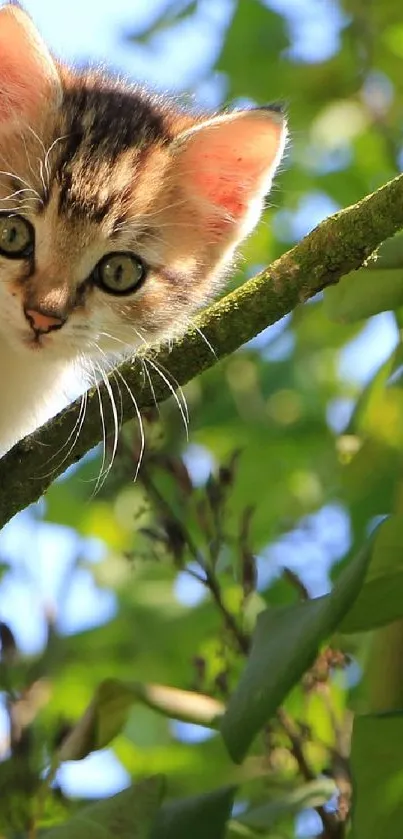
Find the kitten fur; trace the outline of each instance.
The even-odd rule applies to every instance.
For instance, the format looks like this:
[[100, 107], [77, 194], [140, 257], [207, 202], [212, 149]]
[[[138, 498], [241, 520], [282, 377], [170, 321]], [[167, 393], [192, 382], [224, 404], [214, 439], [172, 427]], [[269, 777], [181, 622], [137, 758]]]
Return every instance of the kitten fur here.
[[[169, 101], [95, 71], [79, 73], [54, 60], [26, 12], [18, 5], [10, 4], [0, 7], [0, 213], [16, 214], [31, 223], [35, 237], [34, 251], [28, 257], [12, 258], [0, 253], [0, 455], [54, 414], [68, 400], [65, 390], [72, 377], [78, 383], [84, 371], [91, 380], [112, 359], [184, 329], [192, 313], [207, 302], [221, 285], [238, 246], [257, 223], [276, 168], [282, 156], [286, 138], [285, 118], [275, 109], [237, 111], [209, 117], [185, 113]], [[134, 253], [147, 269], [144, 282], [129, 295], [114, 295], [94, 284], [94, 268], [107, 253]]]

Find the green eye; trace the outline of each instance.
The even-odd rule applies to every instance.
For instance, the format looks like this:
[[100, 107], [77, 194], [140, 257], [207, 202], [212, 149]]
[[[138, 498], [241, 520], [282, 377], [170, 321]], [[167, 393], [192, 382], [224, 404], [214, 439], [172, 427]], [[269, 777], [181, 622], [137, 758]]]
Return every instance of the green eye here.
[[141, 284], [145, 277], [146, 273], [146, 268], [141, 259], [132, 253], [122, 252], [116, 252], [107, 255], [101, 259], [95, 268], [93, 275], [95, 284], [103, 290], [108, 293], [116, 295], [125, 295], [131, 293]]
[[33, 225], [20, 215], [4, 214], [0, 212], [0, 254], [10, 258], [22, 258], [30, 256], [33, 253], [35, 236]]

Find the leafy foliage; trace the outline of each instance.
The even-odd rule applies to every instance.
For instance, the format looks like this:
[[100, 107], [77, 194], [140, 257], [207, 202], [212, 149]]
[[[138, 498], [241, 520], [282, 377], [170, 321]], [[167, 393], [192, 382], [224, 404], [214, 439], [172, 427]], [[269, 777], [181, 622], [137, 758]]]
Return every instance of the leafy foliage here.
[[161, 778], [156, 777], [123, 791], [115, 796], [82, 809], [72, 820], [50, 831], [46, 835], [51, 839], [61, 839], [73, 835], [79, 839], [89, 836], [101, 839], [105, 836], [119, 836], [123, 839], [145, 839], [149, 834], [160, 804], [162, 788], [162, 782]]
[[402, 733], [403, 718], [401, 714], [392, 714], [388, 715], [363, 715], [356, 718], [352, 740], [351, 763], [356, 796], [355, 801], [354, 826], [353, 836], [366, 836], [370, 839], [379, 839], [386, 834], [392, 838], [400, 835], [402, 816], [402, 800], [400, 795], [401, 759], [399, 744]]
[[[95, 452], [53, 485], [42, 504], [5, 530], [0, 567], [0, 605], [2, 609], [0, 679], [7, 728], [0, 749], [0, 834], [8, 839], [129, 836], [293, 839], [297, 835], [362, 839], [401, 836], [402, 764], [401, 754], [403, 574], [402, 474], [403, 450], [402, 344], [403, 270], [402, 233], [380, 247], [362, 268], [187, 386], [185, 393], [144, 417], [146, 448], [137, 482], [133, 482], [141, 444], [136, 422], [124, 426], [112, 471], [102, 480], [113, 446]], [[174, 56], [190, 26], [219, 41], [213, 65], [205, 66], [193, 85], [200, 100], [213, 94], [224, 103], [286, 101], [291, 129], [290, 152], [263, 222], [246, 245], [244, 263], [231, 281], [235, 284], [276, 257], [328, 213], [356, 201], [399, 172], [401, 166], [403, 94], [401, 5], [397, 1], [289, 4], [259, 0], [234, 0], [218, 24], [201, 2], [167, 0], [160, 14], [127, 34], [134, 47], [153, 57], [163, 40]], [[24, 649], [21, 608], [7, 613], [9, 585], [26, 584], [32, 601], [43, 583], [35, 575], [35, 537], [52, 532], [44, 576], [58, 576], [59, 591], [42, 611], [42, 640], [35, 651]], [[61, 771], [106, 748], [126, 771], [128, 788], [94, 804], [69, 792]], [[9, 533], [19, 533], [20, 561], [8, 557]], [[87, 595], [93, 603], [90, 625], [78, 621]], [[190, 417], [188, 442], [183, 425], [185, 397]], [[58, 572], [68, 539], [71, 557]], [[311, 829], [307, 820], [315, 810], [317, 820]], [[103, 487], [92, 494], [97, 474]], [[73, 604], [76, 623], [66, 619]]]

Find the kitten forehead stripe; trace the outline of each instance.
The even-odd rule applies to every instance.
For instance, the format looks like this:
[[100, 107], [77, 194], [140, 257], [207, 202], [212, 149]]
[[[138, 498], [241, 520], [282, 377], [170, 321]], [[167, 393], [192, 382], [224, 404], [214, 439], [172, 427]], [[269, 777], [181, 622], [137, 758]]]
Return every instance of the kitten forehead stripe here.
[[[60, 143], [54, 169], [54, 175], [61, 185], [59, 200], [59, 213], [71, 213], [90, 216], [97, 222], [101, 221], [110, 211], [117, 196], [105, 198], [105, 173], [101, 179], [98, 170], [101, 165], [104, 172], [108, 167], [112, 190], [114, 175], [114, 167], [120, 155], [133, 149], [133, 162], [137, 169], [142, 166], [149, 150], [158, 145], [164, 145], [172, 139], [164, 112], [150, 96], [140, 91], [129, 91], [118, 89], [114, 86], [90, 89], [78, 85], [65, 92], [63, 104], [66, 127], [66, 137]], [[103, 188], [103, 198], [97, 194], [97, 185]]]
[[134, 92], [110, 88], [87, 89], [78, 85], [74, 88], [66, 91], [64, 95], [63, 108], [71, 125], [73, 137], [71, 144], [67, 146], [62, 164], [68, 162], [82, 144], [93, 152], [99, 149], [103, 156], [115, 160], [121, 151], [129, 148], [171, 139], [166, 127], [163, 114], [149, 96], [140, 91]]

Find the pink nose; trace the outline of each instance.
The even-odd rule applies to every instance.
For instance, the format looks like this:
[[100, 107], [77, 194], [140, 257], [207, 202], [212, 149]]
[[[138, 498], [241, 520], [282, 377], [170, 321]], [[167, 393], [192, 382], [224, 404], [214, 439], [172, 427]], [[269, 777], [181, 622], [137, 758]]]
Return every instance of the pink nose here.
[[59, 328], [63, 325], [65, 318], [46, 313], [39, 310], [31, 309], [25, 309], [25, 315], [30, 324], [31, 327], [35, 332], [44, 334]]

